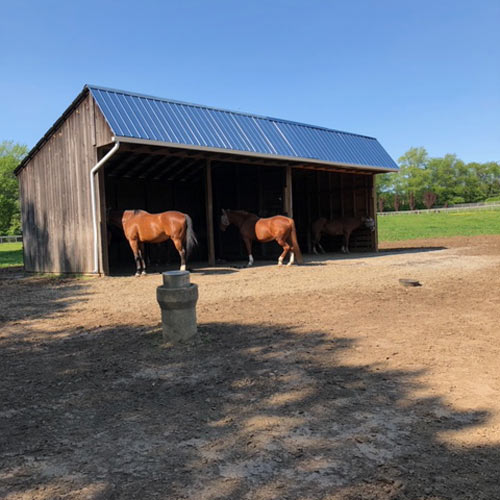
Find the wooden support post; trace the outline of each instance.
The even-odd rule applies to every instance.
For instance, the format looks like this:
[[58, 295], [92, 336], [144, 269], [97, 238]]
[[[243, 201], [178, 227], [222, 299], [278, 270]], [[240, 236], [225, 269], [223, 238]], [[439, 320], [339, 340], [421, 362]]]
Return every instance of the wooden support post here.
[[345, 191], [344, 193], [344, 174], [340, 174], [340, 192], [341, 208], [340, 213], [341, 211], [341, 217], [344, 217], [345, 215], [344, 202]]
[[312, 239], [311, 234], [312, 222], [312, 216], [311, 201], [314, 197], [313, 194], [313, 190], [311, 186], [312, 180], [311, 176], [307, 175], [304, 180], [306, 197], [307, 217], [306, 219], [307, 221], [306, 225], [307, 229], [306, 233], [307, 235], [307, 249], [308, 253], [312, 253]]
[[356, 195], [356, 176], [351, 174], [352, 197], [353, 209], [353, 216], [357, 216], [357, 212]]
[[213, 211], [213, 203], [212, 180], [212, 173], [211, 160], [207, 158], [206, 171], [205, 193], [206, 197], [206, 223], [207, 237], [208, 259], [208, 264], [211, 266], [215, 266], [215, 253], [214, 234]]
[[285, 188], [284, 205], [284, 210], [288, 217], [293, 218], [293, 210], [292, 175], [292, 167], [287, 165], [286, 170]]
[[372, 233], [372, 242], [374, 251], [378, 252], [379, 248], [378, 247], [378, 232], [377, 209], [376, 182], [374, 173], [370, 178], [371, 180], [371, 202], [368, 208], [373, 213], [369, 213], [369, 216], [375, 220], [375, 229]]
[[316, 176], [315, 174], [316, 182], [316, 188], [317, 194], [316, 198], [317, 204], [317, 217], [323, 217], [321, 201], [321, 185], [320, 172], [316, 170]]
[[329, 200], [329, 220], [333, 220], [333, 205], [332, 180], [332, 176], [333, 174], [329, 172], [328, 175], [328, 180], [329, 190], [328, 194]]

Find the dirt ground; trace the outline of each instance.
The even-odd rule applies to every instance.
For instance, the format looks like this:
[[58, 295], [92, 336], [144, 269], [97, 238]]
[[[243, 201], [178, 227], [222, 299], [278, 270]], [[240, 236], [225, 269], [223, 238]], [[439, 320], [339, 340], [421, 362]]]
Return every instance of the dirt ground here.
[[[173, 346], [163, 342], [156, 293], [162, 276], [61, 279], [23, 276], [18, 269], [0, 273], [0, 499], [211, 499], [301, 499], [306, 500], [367, 499], [500, 499], [500, 236], [403, 242], [387, 245], [377, 254], [306, 256], [306, 265], [284, 268], [262, 263], [251, 269], [229, 267], [195, 268], [190, 279], [199, 285], [199, 339], [186, 345]], [[417, 279], [423, 286], [407, 288], [398, 283], [401, 278]]]

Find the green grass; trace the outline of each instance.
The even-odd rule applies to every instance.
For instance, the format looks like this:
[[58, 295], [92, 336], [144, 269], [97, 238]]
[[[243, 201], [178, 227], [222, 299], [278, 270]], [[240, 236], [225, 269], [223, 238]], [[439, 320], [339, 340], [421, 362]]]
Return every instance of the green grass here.
[[421, 239], [454, 236], [472, 236], [479, 235], [500, 234], [500, 210], [478, 210], [465, 212], [448, 212], [386, 216], [378, 217], [378, 229], [379, 241], [397, 241], [413, 239]]
[[23, 259], [22, 242], [17, 242], [15, 243], [4, 243], [0, 244], [0, 268], [3, 268], [23, 265]]

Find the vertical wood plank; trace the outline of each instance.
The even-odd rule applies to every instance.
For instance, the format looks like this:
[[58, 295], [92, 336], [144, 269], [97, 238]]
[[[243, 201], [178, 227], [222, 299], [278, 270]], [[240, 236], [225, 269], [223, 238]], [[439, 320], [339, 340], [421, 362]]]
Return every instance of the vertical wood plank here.
[[215, 266], [215, 250], [214, 233], [213, 210], [213, 201], [212, 178], [212, 171], [211, 160], [207, 158], [205, 184], [206, 204], [206, 224], [207, 236], [208, 258], [208, 264], [211, 266]]
[[378, 241], [378, 228], [377, 211], [376, 188], [375, 178], [375, 174], [370, 175], [371, 185], [371, 189], [369, 190], [371, 193], [371, 203], [369, 204], [369, 208], [371, 212], [369, 215], [371, 217], [375, 220], [375, 229], [372, 233], [372, 242], [374, 252], [379, 252]]
[[329, 198], [329, 220], [333, 220], [333, 204], [332, 181], [332, 175], [333, 175], [330, 171], [328, 174], [329, 194], [328, 192]]
[[308, 253], [312, 253], [312, 243], [311, 230], [313, 221], [312, 216], [311, 201], [313, 197], [313, 190], [311, 186], [311, 176], [307, 174], [305, 182], [306, 189], [305, 194], [306, 192], [306, 203], [307, 211], [306, 220], [307, 220], [306, 224], [307, 230], [306, 228], [307, 240], [307, 249]]
[[321, 209], [321, 188], [320, 171], [316, 171], [315, 173], [316, 183], [316, 188], [317, 194], [316, 198], [317, 202], [317, 217], [322, 217], [323, 215]]
[[357, 212], [356, 193], [356, 176], [351, 174], [352, 197], [353, 209], [353, 215], [356, 216], [357, 216]]
[[345, 217], [344, 198], [345, 194], [344, 189], [344, 175], [346, 174], [340, 174], [340, 189], [341, 209], [341, 217]]
[[284, 211], [287, 215], [289, 217], [293, 218], [293, 199], [292, 176], [292, 167], [287, 165], [285, 173], [285, 186], [284, 207]]

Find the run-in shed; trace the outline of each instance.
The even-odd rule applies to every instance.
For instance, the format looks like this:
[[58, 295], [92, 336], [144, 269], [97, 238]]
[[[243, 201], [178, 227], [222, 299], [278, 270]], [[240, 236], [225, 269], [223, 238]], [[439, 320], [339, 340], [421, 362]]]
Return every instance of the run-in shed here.
[[[263, 216], [283, 213], [294, 217], [301, 246], [306, 253], [310, 248], [310, 225], [318, 216], [333, 218], [345, 215], [363, 215], [375, 217], [374, 174], [382, 172], [398, 171], [398, 167], [375, 138], [278, 119], [219, 109], [116, 90], [87, 85], [69, 107], [16, 169], [20, 184], [25, 269], [32, 272], [107, 273], [126, 261], [132, 265], [131, 253], [119, 238], [112, 237], [110, 246], [106, 220], [106, 208], [140, 208], [153, 212], [175, 209], [189, 213], [193, 219], [200, 244], [192, 258], [214, 264], [217, 258], [234, 258], [242, 252], [234, 233], [222, 234], [218, 231], [218, 218], [221, 208], [245, 209]], [[352, 250], [377, 249], [377, 234], [360, 230], [351, 240]], [[156, 258], [169, 259], [169, 249], [160, 251]], [[261, 246], [260, 255], [273, 250]]]

